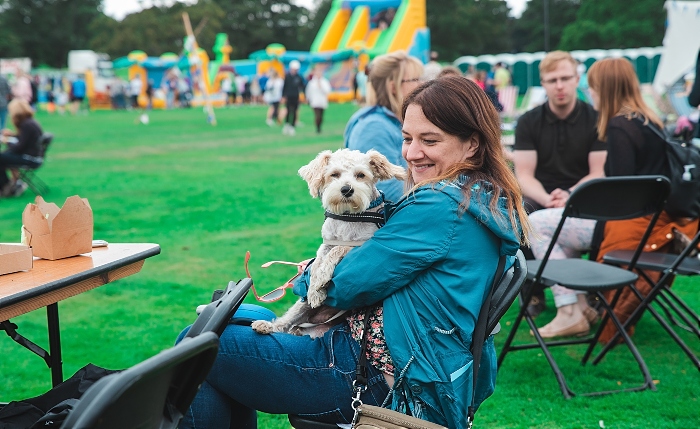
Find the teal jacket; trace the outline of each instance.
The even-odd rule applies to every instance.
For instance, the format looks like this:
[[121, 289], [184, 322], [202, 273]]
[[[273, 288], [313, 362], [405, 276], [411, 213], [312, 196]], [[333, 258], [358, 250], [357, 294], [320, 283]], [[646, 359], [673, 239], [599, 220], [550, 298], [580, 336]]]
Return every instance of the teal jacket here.
[[[325, 304], [342, 309], [357, 308], [383, 302], [385, 338], [396, 369], [394, 386], [390, 400], [391, 408], [403, 412], [408, 408], [414, 416], [456, 429], [466, 428], [466, 416], [473, 390], [471, 343], [472, 335], [480, 309], [494, 278], [500, 255], [508, 255], [506, 269], [513, 265], [518, 248], [520, 232], [512, 230], [503, 198], [498, 202], [503, 219], [495, 219], [489, 209], [490, 185], [473, 186], [468, 208], [465, 213], [458, 205], [464, 199], [460, 181], [422, 187], [401, 199], [387, 210], [387, 222], [369, 241], [349, 252], [336, 268]], [[493, 338], [489, 336], [483, 347], [476, 396], [476, 406], [493, 393], [496, 375], [496, 356]], [[294, 290], [304, 296], [304, 285], [301, 281]]]

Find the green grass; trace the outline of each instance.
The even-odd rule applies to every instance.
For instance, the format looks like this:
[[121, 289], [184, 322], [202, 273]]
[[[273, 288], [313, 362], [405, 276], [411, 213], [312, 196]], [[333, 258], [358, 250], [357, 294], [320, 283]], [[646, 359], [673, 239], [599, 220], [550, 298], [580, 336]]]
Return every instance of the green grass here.
[[[94, 212], [95, 238], [115, 242], [151, 242], [160, 244], [163, 253], [146, 261], [142, 272], [60, 303], [64, 369], [66, 377], [89, 362], [109, 368], [126, 368], [172, 345], [178, 332], [195, 319], [194, 307], [209, 300], [212, 291], [244, 276], [243, 259], [246, 249], [252, 252], [251, 268], [256, 284], [265, 292], [283, 283], [293, 272], [292, 267], [254, 268], [271, 259], [302, 260], [313, 255], [318, 244], [323, 215], [319, 201], [312, 198], [296, 171], [322, 150], [341, 148], [343, 127], [356, 107], [349, 105], [333, 105], [328, 109], [324, 133], [314, 134], [310, 109], [302, 107], [301, 122], [296, 138], [282, 136], [279, 128], [268, 128], [264, 123], [264, 107], [247, 107], [217, 110], [218, 127], [207, 126], [201, 109], [151, 112], [149, 126], [135, 124], [135, 112], [95, 112], [78, 117], [38, 115], [44, 129], [56, 134], [46, 164], [38, 173], [52, 188], [46, 199], [60, 204], [71, 194], [88, 198]], [[538, 350], [509, 354], [499, 375], [496, 393], [482, 405], [477, 422], [484, 427], [598, 427], [601, 420], [607, 428], [697, 428], [700, 417], [697, 388], [700, 378], [696, 369], [653, 319], [645, 315], [634, 337], [658, 384], [656, 392], [625, 393], [603, 397], [563, 399], [549, 367]], [[0, 402], [37, 395], [49, 389], [49, 372], [42, 360], [0, 334]], [[583, 350], [556, 350], [561, 366], [575, 390], [634, 383], [639, 377], [624, 348], [616, 348], [599, 367], [581, 367], [575, 359]], [[0, 242], [19, 242], [22, 209], [34, 199], [30, 191], [21, 197], [0, 200]], [[45, 312], [41, 310], [13, 319], [24, 335], [41, 345], [47, 346]], [[693, 306], [700, 308], [697, 282], [683, 279], [674, 288]], [[260, 428], [289, 428], [284, 416], [261, 415]], [[294, 302], [293, 295], [270, 306], [278, 315]], [[681, 334], [699, 352], [697, 338]], [[515, 315], [513, 308], [505, 317], [504, 330]], [[530, 339], [526, 329], [521, 330], [518, 339]], [[551, 307], [539, 323], [554, 316]], [[505, 332], [496, 338], [499, 344], [505, 340]]]

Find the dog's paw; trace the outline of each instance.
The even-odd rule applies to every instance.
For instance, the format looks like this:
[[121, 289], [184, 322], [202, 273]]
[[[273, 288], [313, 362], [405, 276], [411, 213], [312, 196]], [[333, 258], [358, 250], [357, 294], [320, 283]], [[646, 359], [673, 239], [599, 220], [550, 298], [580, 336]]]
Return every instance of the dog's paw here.
[[251, 325], [252, 329], [259, 334], [269, 334], [273, 332], [273, 325], [270, 321], [262, 320], [256, 320], [258, 321], [254, 321]]
[[327, 296], [326, 290], [320, 289], [322, 290], [309, 290], [307, 294], [307, 300], [309, 304], [312, 308], [317, 308], [321, 306], [325, 300]]

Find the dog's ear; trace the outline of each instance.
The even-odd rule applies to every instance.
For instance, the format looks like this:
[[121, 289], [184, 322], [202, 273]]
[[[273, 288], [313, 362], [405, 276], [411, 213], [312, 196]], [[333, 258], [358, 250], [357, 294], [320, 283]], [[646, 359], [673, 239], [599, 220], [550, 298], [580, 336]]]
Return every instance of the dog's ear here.
[[330, 150], [326, 150], [319, 153], [316, 158], [309, 163], [298, 170], [298, 174], [308, 183], [310, 193], [314, 198], [319, 197], [320, 191], [323, 185], [325, 168], [328, 164], [332, 153]]
[[406, 171], [403, 167], [395, 165], [389, 162], [387, 158], [379, 152], [375, 150], [370, 150], [366, 153], [369, 155], [370, 159], [369, 163], [375, 177], [379, 180], [385, 180], [393, 178], [396, 178], [400, 180], [404, 180], [407, 178]]

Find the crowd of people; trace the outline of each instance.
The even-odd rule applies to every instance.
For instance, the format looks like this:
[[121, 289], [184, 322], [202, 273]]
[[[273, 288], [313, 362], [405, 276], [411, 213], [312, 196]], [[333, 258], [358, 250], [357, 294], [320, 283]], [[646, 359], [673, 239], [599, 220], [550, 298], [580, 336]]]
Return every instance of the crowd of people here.
[[[376, 150], [408, 171], [408, 180], [391, 179], [377, 184], [387, 208], [385, 225], [368, 241], [349, 252], [335, 268], [325, 304], [350, 312], [319, 339], [282, 333], [259, 335], [246, 326], [229, 325], [221, 336], [217, 360], [179, 427], [256, 428], [256, 412], [295, 414], [317, 421], [348, 424], [354, 419], [351, 403], [355, 370], [361, 351], [368, 354], [367, 390], [360, 392], [362, 403], [386, 407], [451, 428], [465, 428], [464, 416], [473, 396], [477, 407], [493, 393], [497, 371], [493, 335], [484, 342], [476, 391], [472, 391], [470, 346], [478, 315], [496, 275], [499, 259], [504, 258], [511, 267], [520, 248], [530, 259], [543, 257], [569, 195], [585, 181], [608, 176], [668, 175], [664, 142], [652, 128], [663, 129], [663, 122], [643, 100], [633, 66], [624, 58], [598, 60], [587, 72], [567, 51], [548, 52], [539, 65], [540, 79], [548, 100], [518, 118], [511, 164], [502, 147], [497, 92], [510, 84], [511, 76], [504, 64], [497, 64], [491, 75], [484, 70], [463, 75], [459, 69], [439, 65], [436, 53], [428, 65], [401, 51], [375, 57], [362, 73], [366, 92], [366, 104], [350, 117], [344, 131], [344, 147], [365, 152]], [[301, 94], [313, 110], [316, 132], [321, 132], [331, 86], [319, 64], [302, 77], [298, 60], [290, 62], [283, 78], [274, 68], [251, 84], [235, 75], [220, 86], [229, 105], [239, 97], [267, 103], [266, 124], [281, 125], [284, 135], [295, 136]], [[628, 248], [640, 239], [648, 219], [636, 219], [599, 225], [587, 219], [567, 223], [550, 258], [572, 258], [597, 247], [599, 259], [611, 250]], [[3, 131], [3, 136], [16, 139], [0, 157], [0, 192], [14, 192], [16, 184], [7, 168], [38, 155], [36, 143], [43, 130], [34, 119], [24, 80], [7, 107], [15, 132]], [[552, 285], [556, 317], [538, 329], [543, 338], [583, 336], [600, 317], [582, 293]], [[671, 227], [691, 237], [698, 232], [697, 219], [675, 219], [664, 212], [652, 233], [656, 252], [666, 248], [672, 238], [665, 233]], [[170, 106], [181, 100], [180, 77], [168, 74], [164, 80]], [[152, 84], [135, 77], [127, 86], [134, 108], [146, 84], [146, 94], [152, 94]], [[314, 261], [305, 261], [293, 290], [304, 298]], [[538, 316], [546, 306], [542, 289], [526, 304], [531, 315]], [[584, 77], [590, 90], [592, 105], [579, 99], [576, 91]], [[371, 350], [360, 349], [365, 336], [372, 342]], [[690, 99], [700, 101], [700, 89], [694, 87]], [[79, 101], [80, 91], [73, 88], [72, 97]], [[9, 90], [0, 79], [0, 94]], [[363, 325], [372, 327], [369, 333], [356, 328]]]

